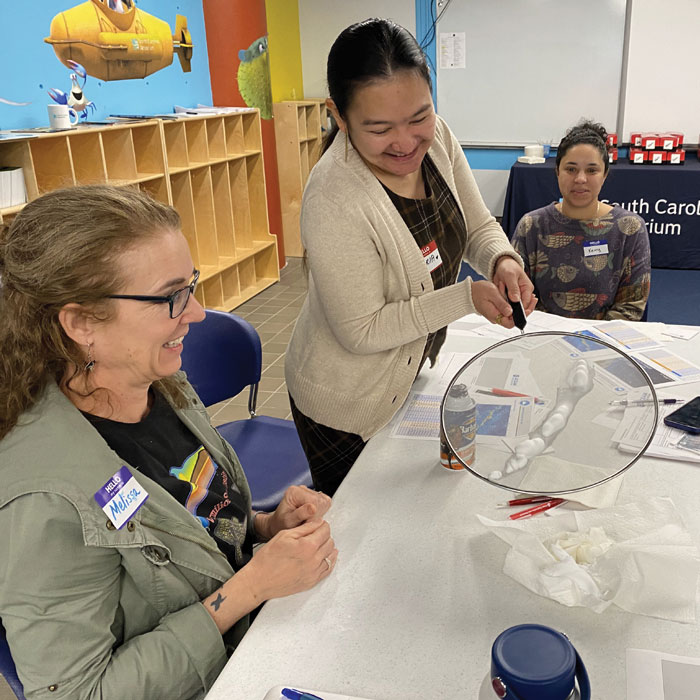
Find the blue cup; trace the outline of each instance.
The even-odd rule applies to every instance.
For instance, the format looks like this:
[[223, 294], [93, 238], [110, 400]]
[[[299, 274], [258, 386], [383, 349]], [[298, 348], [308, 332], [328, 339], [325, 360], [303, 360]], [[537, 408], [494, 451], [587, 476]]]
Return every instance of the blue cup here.
[[547, 159], [550, 155], [550, 148], [551, 148], [550, 144], [546, 143], [544, 144], [543, 145], [543, 156]]
[[[491, 658], [491, 685], [495, 698], [506, 700], [566, 700], [577, 697], [581, 700], [590, 700], [590, 685], [586, 669], [576, 650], [565, 635], [551, 628], [536, 624], [524, 624], [509, 628], [500, 634], [493, 644]], [[574, 692], [578, 680], [578, 695]]]

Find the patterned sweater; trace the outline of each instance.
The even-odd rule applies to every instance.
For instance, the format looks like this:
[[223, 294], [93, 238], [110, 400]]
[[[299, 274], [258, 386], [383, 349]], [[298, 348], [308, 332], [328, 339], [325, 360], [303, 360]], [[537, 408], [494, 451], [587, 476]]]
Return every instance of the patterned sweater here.
[[638, 215], [616, 206], [607, 214], [592, 220], [575, 220], [564, 215], [552, 204], [526, 214], [520, 221], [512, 240], [513, 245], [523, 258], [526, 271], [534, 284], [540, 310], [571, 318], [640, 320], [645, 309], [650, 289], [650, 252], [648, 234], [644, 220]]

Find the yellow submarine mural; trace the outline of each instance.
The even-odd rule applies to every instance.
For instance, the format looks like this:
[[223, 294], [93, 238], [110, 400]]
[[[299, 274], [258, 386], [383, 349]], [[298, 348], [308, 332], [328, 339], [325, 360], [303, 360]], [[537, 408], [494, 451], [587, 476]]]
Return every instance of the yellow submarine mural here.
[[135, 7], [133, 0], [89, 0], [58, 14], [51, 21], [50, 36], [43, 40], [52, 45], [57, 56], [67, 67], [70, 60], [82, 64], [89, 75], [107, 81], [143, 78], [171, 64], [176, 52], [183, 71], [190, 72], [193, 47], [185, 16], [176, 15], [175, 33], [171, 35], [168, 23]]

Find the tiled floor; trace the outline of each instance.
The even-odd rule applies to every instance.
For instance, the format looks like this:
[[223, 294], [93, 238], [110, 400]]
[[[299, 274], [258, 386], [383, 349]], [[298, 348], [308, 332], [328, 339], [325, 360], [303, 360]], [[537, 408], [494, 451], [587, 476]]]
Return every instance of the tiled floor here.
[[[307, 282], [301, 258], [288, 258], [286, 267], [280, 272], [280, 281], [235, 309], [234, 313], [249, 321], [259, 333], [262, 343], [262, 377], [259, 387], [257, 413], [275, 417], [291, 419], [289, 401], [284, 378], [284, 357], [293, 327], [306, 295]], [[247, 418], [248, 390], [235, 397], [210, 407], [209, 412], [215, 426], [229, 421]]]

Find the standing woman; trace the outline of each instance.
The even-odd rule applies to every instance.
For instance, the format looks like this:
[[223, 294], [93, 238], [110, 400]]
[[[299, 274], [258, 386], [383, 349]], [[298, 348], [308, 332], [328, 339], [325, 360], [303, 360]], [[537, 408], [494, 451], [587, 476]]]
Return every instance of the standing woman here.
[[606, 143], [607, 135], [603, 125], [590, 122], [583, 122], [569, 130], [559, 145], [556, 158], [556, 173], [562, 200], [526, 214], [519, 222], [512, 243], [524, 260], [526, 271], [533, 281], [538, 299], [538, 309], [562, 316], [579, 318], [640, 320], [646, 307], [650, 288], [650, 252], [648, 234], [644, 220], [638, 214], [599, 201], [599, 194], [608, 173], [609, 165]]
[[[309, 269], [309, 290], [286, 354], [285, 374], [295, 422], [308, 459], [316, 488], [332, 495], [369, 439], [387, 423], [404, 401], [425, 359], [434, 361], [445, 339], [447, 324], [469, 313], [478, 312], [491, 321], [512, 329], [512, 311], [504, 296], [521, 299], [528, 314], [536, 303], [521, 260], [483, 202], [460, 145], [445, 123], [434, 113], [428, 67], [418, 43], [408, 31], [388, 20], [372, 19], [347, 27], [335, 41], [328, 58], [329, 107], [339, 128], [329, 134], [325, 152], [309, 178], [302, 205], [301, 232]], [[488, 281], [456, 283], [462, 259], [468, 260]]]

